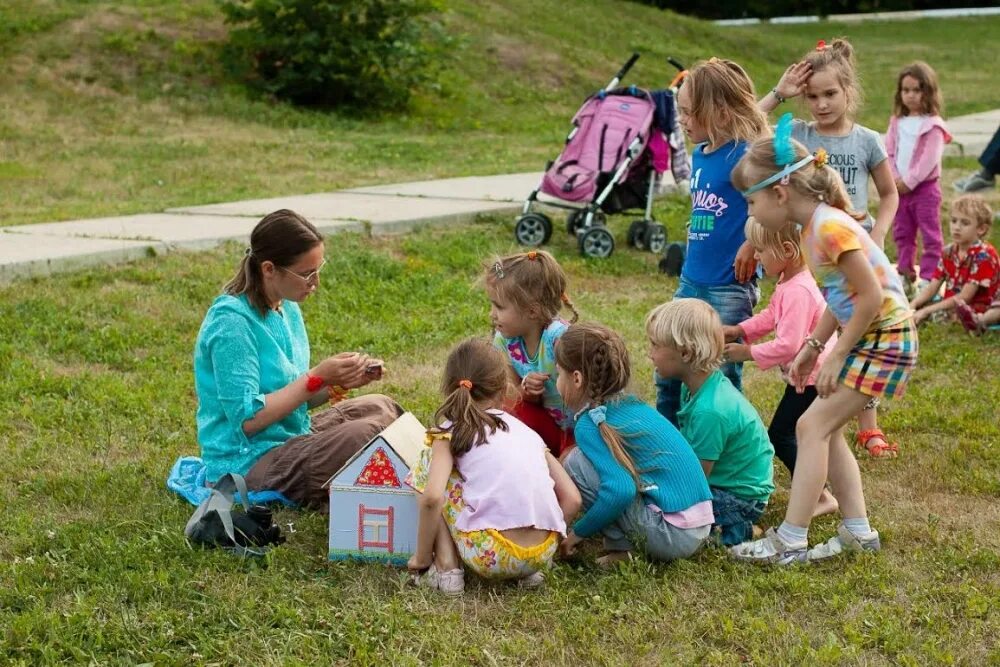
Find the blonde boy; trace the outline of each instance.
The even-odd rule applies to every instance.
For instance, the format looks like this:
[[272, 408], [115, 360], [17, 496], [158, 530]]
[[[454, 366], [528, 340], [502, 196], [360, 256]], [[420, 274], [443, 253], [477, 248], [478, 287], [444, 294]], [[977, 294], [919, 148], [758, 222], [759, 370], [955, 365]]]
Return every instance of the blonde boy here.
[[719, 369], [723, 358], [724, 340], [721, 321], [715, 310], [705, 302], [697, 299], [682, 298], [657, 306], [646, 318], [646, 329], [650, 344], [649, 356], [659, 376], [679, 380], [682, 384], [680, 409], [677, 414], [679, 429], [701, 461], [712, 493], [715, 524], [720, 529], [722, 544], [729, 546], [751, 539], [754, 521], [761, 516], [774, 489], [772, 459], [774, 452], [765, 427], [755, 409]]

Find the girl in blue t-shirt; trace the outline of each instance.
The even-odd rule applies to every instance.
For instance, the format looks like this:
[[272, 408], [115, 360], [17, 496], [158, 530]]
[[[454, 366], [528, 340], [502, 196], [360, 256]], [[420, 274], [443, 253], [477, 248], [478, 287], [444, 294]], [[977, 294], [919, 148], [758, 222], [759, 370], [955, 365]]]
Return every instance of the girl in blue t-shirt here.
[[[741, 66], [729, 60], [713, 58], [690, 69], [676, 100], [680, 122], [690, 140], [698, 144], [693, 152], [691, 186], [692, 211], [688, 227], [687, 252], [675, 298], [696, 298], [707, 302], [718, 312], [724, 325], [735, 325], [751, 316], [760, 294], [756, 284], [756, 262], [753, 249], [745, 238], [744, 227], [747, 217], [747, 204], [730, 181], [730, 173], [745, 153], [748, 143], [770, 132], [765, 115], [758, 108], [752, 82]], [[657, 376], [657, 409], [676, 425], [680, 400], [681, 382]], [[737, 389], [741, 389], [742, 363], [726, 363], [721, 368]]]
[[494, 345], [505, 353], [510, 362], [511, 378], [520, 389], [515, 404], [507, 406], [508, 411], [537, 432], [555, 456], [559, 456], [573, 445], [572, 416], [565, 409], [556, 387], [555, 344], [569, 324], [557, 316], [564, 305], [573, 313], [570, 322], [577, 321], [578, 313], [566, 293], [566, 275], [558, 263], [549, 252], [534, 250], [497, 259], [485, 266], [485, 287], [491, 303], [490, 315], [494, 330]]

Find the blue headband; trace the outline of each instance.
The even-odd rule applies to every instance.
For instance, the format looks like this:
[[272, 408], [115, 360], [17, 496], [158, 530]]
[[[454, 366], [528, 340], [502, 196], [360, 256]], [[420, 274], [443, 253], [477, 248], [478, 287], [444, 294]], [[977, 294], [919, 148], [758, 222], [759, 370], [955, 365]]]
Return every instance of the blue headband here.
[[748, 196], [777, 182], [782, 180], [782, 184], [787, 184], [786, 178], [792, 173], [812, 162], [816, 160], [815, 156], [810, 154], [799, 161], [785, 166], [782, 170], [752, 186], [742, 192], [744, 197]]
[[809, 155], [797, 162], [793, 162], [795, 153], [791, 135], [792, 131], [792, 113], [786, 113], [779, 119], [773, 140], [776, 166], [783, 167], [780, 171], [752, 186], [742, 192], [744, 198], [779, 181], [787, 185], [787, 177], [792, 173], [812, 162], [817, 158], [813, 155]]

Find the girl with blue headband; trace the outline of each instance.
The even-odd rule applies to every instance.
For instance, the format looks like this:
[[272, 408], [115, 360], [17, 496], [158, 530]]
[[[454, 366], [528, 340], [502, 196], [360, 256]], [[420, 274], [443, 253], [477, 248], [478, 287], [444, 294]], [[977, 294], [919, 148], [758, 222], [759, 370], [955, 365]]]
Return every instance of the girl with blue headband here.
[[[730, 553], [737, 560], [783, 564], [812, 561], [834, 556], [846, 551], [879, 551], [879, 535], [869, 524], [859, 469], [844, 437], [844, 425], [873, 398], [901, 396], [917, 360], [918, 343], [916, 330], [900, 277], [882, 250], [849, 212], [850, 202], [839, 174], [825, 163], [825, 153], [810, 154], [790, 137], [790, 113], [780, 120], [774, 139], [757, 140], [732, 173], [733, 184], [744, 192], [751, 213], [764, 228], [778, 230], [789, 224], [800, 225], [803, 253], [828, 305], [788, 370], [793, 383], [801, 390], [836, 328], [841, 332], [815, 377], [818, 397], [798, 421], [798, 456], [785, 520], [777, 530], [771, 529], [763, 538], [733, 547]], [[809, 549], [808, 531], [816, 501], [828, 477], [844, 518], [836, 537]]]

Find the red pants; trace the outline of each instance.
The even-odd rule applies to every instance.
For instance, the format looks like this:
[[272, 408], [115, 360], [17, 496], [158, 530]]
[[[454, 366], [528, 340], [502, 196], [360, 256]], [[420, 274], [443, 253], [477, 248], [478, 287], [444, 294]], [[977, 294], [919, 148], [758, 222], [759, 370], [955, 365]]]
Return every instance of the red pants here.
[[523, 422], [540, 436], [552, 454], [558, 458], [564, 452], [575, 445], [575, 441], [572, 430], [563, 430], [541, 404], [533, 403], [519, 400], [514, 403], [506, 405], [505, 409], [511, 414]]

